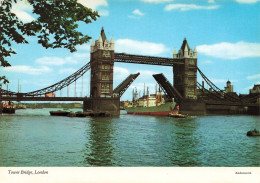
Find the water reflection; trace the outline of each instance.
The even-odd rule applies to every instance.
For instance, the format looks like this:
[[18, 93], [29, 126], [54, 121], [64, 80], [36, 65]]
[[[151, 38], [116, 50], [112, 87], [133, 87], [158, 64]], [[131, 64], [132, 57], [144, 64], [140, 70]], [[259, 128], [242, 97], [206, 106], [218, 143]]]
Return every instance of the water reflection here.
[[112, 123], [112, 118], [91, 118], [90, 122], [89, 123], [90, 128], [86, 132], [87, 137], [88, 135], [88, 142], [89, 143], [85, 144], [86, 149], [85, 158], [84, 164], [87, 166], [112, 166], [114, 163], [113, 153], [114, 149], [113, 144], [114, 137], [113, 136], [114, 131]]
[[199, 160], [200, 161], [197, 157], [201, 152], [199, 151], [198, 144], [199, 142], [195, 133], [199, 127], [199, 123], [197, 121], [196, 123], [196, 118], [188, 118], [186, 119], [178, 119], [174, 120], [173, 124], [175, 127], [175, 133], [172, 137], [172, 152], [173, 154], [169, 156], [171, 160], [173, 165], [184, 166], [199, 166], [200, 164]]

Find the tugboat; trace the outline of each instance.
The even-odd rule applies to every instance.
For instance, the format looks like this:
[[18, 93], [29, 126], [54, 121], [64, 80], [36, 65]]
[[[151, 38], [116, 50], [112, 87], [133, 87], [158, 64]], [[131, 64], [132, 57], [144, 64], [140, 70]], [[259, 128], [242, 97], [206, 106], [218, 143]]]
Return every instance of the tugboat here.
[[260, 132], [257, 130], [255, 129], [247, 132], [247, 136], [260, 136]]
[[3, 108], [2, 112], [4, 113], [13, 114], [15, 113], [14, 103], [10, 101], [7, 101], [3, 103]]
[[169, 117], [180, 118], [187, 118], [188, 116], [187, 115], [179, 114], [179, 106], [177, 105], [176, 107], [172, 112], [168, 114]]

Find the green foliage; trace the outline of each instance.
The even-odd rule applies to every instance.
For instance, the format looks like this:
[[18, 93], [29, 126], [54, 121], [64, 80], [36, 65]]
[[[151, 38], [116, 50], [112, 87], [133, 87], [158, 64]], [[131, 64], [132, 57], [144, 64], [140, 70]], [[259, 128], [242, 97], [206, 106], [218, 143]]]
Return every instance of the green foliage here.
[[[28, 4], [32, 5], [33, 9], [33, 14], [36, 15], [37, 19], [28, 23], [23, 23], [15, 14], [11, 12], [12, 5], [21, 0], [1, 0], [0, 11], [0, 62], [2, 67], [11, 66], [6, 58], [17, 53], [12, 48], [12, 44], [27, 44], [25, 36], [36, 36], [39, 44], [46, 48], [68, 48], [72, 53], [76, 51], [76, 46], [87, 42], [92, 38], [87, 35], [84, 35], [78, 31], [78, 22], [85, 22], [86, 24], [90, 23], [94, 20], [95, 21], [99, 16], [97, 12], [78, 3], [77, 0], [27, 0]], [[0, 77], [0, 81], [3, 80], [7, 83], [6, 77]]]

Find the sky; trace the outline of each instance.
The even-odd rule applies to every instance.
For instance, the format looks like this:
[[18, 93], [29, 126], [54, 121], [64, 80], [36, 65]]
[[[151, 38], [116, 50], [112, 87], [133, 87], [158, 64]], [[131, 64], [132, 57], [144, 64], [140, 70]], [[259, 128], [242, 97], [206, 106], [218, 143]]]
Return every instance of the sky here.
[[[229, 79], [234, 87], [234, 92], [241, 94], [248, 94], [250, 89], [256, 84], [260, 84], [260, 8], [260, 0], [144, 0], [77, 0], [83, 5], [99, 12], [101, 17], [89, 24], [79, 23], [79, 30], [97, 40], [103, 26], [109, 42], [113, 35], [115, 43], [115, 52], [172, 58], [174, 49], [179, 50], [185, 37], [191, 49], [197, 48], [198, 53], [198, 67], [219, 89], [223, 89]], [[90, 42], [77, 47], [78, 52], [72, 53], [65, 49], [46, 49], [38, 45], [35, 37], [28, 37], [29, 44], [13, 45], [17, 53], [9, 59], [11, 67], [0, 68], [1, 75], [6, 75], [9, 80], [8, 89], [18, 92], [18, 81], [21, 85], [21, 92], [30, 92], [47, 87], [65, 78], [79, 69], [90, 61]], [[140, 76], [135, 80], [122, 97], [121, 100], [131, 100], [133, 87], [139, 91], [143, 90], [144, 83], [149, 87], [150, 93], [154, 92], [156, 82], [151, 74], [163, 73], [172, 84], [173, 80], [173, 72], [171, 67], [134, 64], [114, 63], [114, 88], [130, 74], [140, 72]], [[75, 94], [75, 84], [56, 93], [57, 96], [89, 96], [90, 80], [90, 70], [85, 76], [77, 81]], [[23, 0], [13, 7], [13, 12], [24, 22], [32, 21], [36, 18], [32, 13], [32, 8]], [[198, 82], [203, 81], [198, 73]], [[8, 86], [3, 85], [4, 90]]]

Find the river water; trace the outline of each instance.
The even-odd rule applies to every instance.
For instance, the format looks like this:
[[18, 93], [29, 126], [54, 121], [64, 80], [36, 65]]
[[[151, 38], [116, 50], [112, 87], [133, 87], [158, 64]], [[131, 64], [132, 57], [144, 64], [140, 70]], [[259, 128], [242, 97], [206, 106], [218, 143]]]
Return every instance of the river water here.
[[247, 131], [255, 129], [260, 130], [260, 116], [208, 116], [192, 117], [184, 119], [177, 119], [166, 117], [144, 116], [127, 115], [125, 111], [121, 111], [120, 117], [106, 118], [75, 118], [52, 116], [48, 115], [51, 109], [27, 109], [25, 110], [16, 110], [16, 114], [9, 115], [5, 114], [0, 115], [0, 167], [7, 167], [11, 166], [15, 167], [26, 166], [30, 167], [49, 166], [60, 167], [64, 166], [75, 167], [90, 167], [103, 166], [118, 167], [122, 166], [131, 167], [230, 167], [260, 167], [260, 137], [246, 137]]

